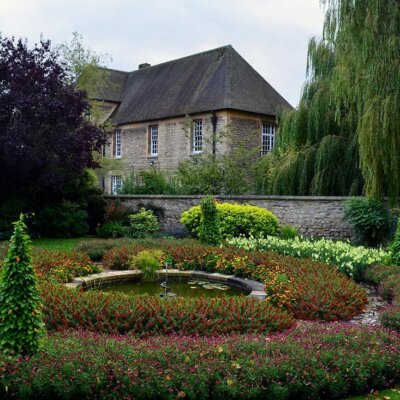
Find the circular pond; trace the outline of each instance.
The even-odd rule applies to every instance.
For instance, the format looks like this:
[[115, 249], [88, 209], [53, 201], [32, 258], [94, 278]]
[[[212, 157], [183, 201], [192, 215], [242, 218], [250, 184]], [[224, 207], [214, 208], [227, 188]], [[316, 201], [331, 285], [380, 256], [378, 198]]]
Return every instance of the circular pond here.
[[[187, 281], [168, 281], [168, 288], [170, 289], [170, 293], [179, 297], [189, 297], [193, 298], [198, 297], [213, 297], [211, 298], [229, 296], [248, 295], [249, 291], [242, 288], [239, 288], [226, 285], [220, 282], [215, 282], [200, 280], [191, 280]], [[117, 292], [124, 293], [128, 295], [144, 295], [159, 296], [164, 293], [164, 289], [161, 285], [161, 282], [140, 282], [124, 282], [98, 288], [102, 291], [111, 292]]]

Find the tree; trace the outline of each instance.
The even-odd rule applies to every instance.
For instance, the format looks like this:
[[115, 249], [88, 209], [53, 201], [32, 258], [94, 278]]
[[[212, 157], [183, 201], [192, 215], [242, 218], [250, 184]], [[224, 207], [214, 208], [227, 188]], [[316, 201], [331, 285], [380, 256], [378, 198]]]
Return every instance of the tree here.
[[272, 193], [291, 194], [364, 194], [377, 199], [387, 195], [394, 199], [398, 197], [400, 190], [400, 127], [397, 122], [400, 111], [400, 82], [397, 78], [400, 73], [400, 11], [397, 1], [323, 0], [326, 10], [323, 34], [321, 40], [311, 39], [308, 52], [308, 78], [298, 108], [281, 116], [277, 147], [269, 162], [269, 189]]
[[14, 233], [11, 239], [6, 259], [5, 260], [0, 281], [0, 350], [5, 353], [11, 353], [23, 355], [32, 355], [39, 349], [39, 340], [42, 333], [43, 327], [40, 295], [38, 290], [36, 277], [32, 263], [30, 238], [26, 233], [26, 226], [23, 219], [23, 214], [18, 221], [14, 223]]
[[0, 189], [3, 205], [8, 202], [15, 202], [15, 198], [22, 199], [20, 207], [29, 200], [30, 209], [62, 199], [65, 186], [80, 180], [84, 169], [97, 166], [92, 153], [105, 143], [105, 132], [89, 120], [90, 106], [83, 91], [76, 90], [58, 59], [57, 55], [51, 48], [49, 41], [43, 41], [29, 49], [26, 40], [17, 40], [0, 37], [0, 171]]

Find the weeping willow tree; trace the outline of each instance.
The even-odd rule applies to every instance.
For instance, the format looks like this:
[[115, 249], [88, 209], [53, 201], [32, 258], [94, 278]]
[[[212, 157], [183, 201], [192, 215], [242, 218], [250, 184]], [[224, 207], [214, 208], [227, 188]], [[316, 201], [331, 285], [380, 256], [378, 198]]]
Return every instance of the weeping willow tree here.
[[326, 10], [323, 34], [320, 40], [312, 39], [309, 44], [308, 55], [307, 78], [298, 108], [284, 113], [280, 116], [280, 125], [275, 152], [264, 162], [268, 164], [268, 183], [269, 191], [276, 194], [351, 195], [364, 193], [370, 197], [381, 198], [387, 194], [393, 199], [398, 197], [400, 188], [400, 125], [398, 121], [400, 114], [400, 3], [395, 0], [323, 0]]

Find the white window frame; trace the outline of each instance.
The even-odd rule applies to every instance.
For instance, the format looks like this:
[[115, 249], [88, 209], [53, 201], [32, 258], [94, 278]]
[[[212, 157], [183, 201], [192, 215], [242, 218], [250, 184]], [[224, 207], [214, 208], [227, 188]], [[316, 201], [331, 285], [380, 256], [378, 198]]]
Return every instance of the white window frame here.
[[115, 131], [114, 140], [115, 140], [114, 145], [114, 157], [118, 159], [122, 157], [122, 137], [121, 130], [117, 130]]
[[275, 144], [275, 125], [270, 123], [263, 123], [262, 126], [262, 133], [261, 142], [262, 144], [261, 155], [265, 155], [266, 154], [272, 150]]
[[192, 139], [192, 153], [194, 154], [198, 154], [202, 152], [203, 146], [203, 127], [202, 120], [200, 119], [198, 120], [193, 120]]
[[151, 126], [150, 127], [150, 155], [156, 157], [154, 156], [158, 156], [158, 125], [153, 125]]
[[118, 175], [115, 175], [111, 176], [111, 194], [114, 195], [118, 195], [122, 190], [122, 176]]

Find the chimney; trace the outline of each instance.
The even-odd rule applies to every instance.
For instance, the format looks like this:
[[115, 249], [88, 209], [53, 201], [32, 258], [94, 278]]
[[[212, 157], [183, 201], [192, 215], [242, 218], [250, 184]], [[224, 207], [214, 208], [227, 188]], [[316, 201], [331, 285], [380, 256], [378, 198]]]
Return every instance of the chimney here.
[[139, 70], [142, 69], [147, 68], [151, 66], [149, 63], [141, 63], [143, 64], [139, 64], [138, 68]]

